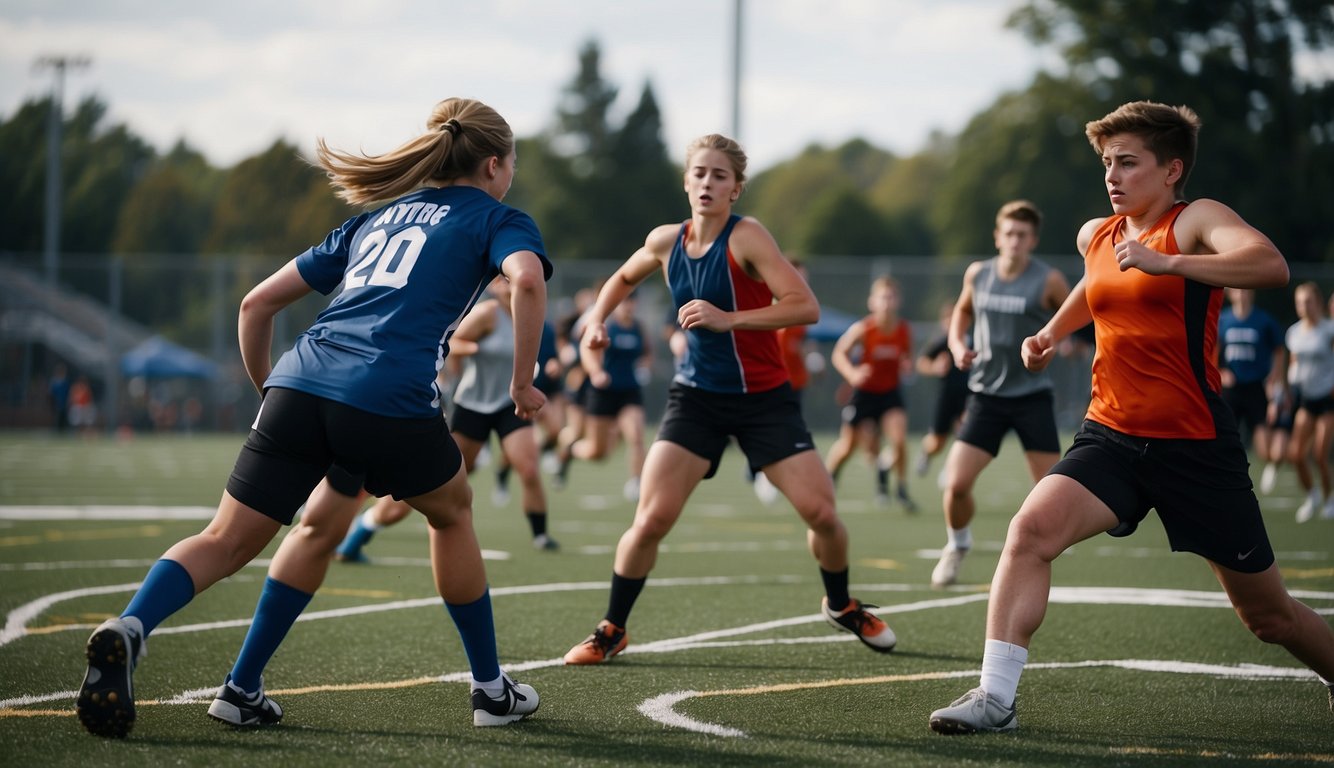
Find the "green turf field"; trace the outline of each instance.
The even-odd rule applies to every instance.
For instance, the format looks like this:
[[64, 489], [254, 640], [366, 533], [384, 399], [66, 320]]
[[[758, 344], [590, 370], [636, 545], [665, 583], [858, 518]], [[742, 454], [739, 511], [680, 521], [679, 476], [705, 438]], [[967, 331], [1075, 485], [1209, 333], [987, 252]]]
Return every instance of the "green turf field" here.
[[[462, 648], [431, 584], [423, 523], [418, 517], [376, 535], [367, 567], [338, 564], [267, 670], [266, 687], [286, 710], [281, 727], [239, 732], [208, 719], [204, 711], [238, 650], [265, 572], [262, 560], [212, 588], [158, 629], [135, 679], [139, 719], [128, 740], [107, 741], [84, 734], [73, 715], [73, 696], [84, 670], [83, 646], [92, 626], [121, 610], [152, 561], [169, 545], [204, 526], [193, 509], [215, 506], [242, 437], [139, 438], [127, 443], [11, 434], [0, 437], [0, 592], [6, 622], [0, 638], [0, 765], [318, 765], [343, 764], [695, 766], [917, 765], [1334, 765], [1334, 721], [1323, 688], [1286, 652], [1257, 642], [1237, 621], [1203, 560], [1171, 552], [1155, 518], [1130, 539], [1097, 538], [1075, 547], [1057, 562], [1052, 605], [1033, 646], [1017, 704], [1021, 729], [1014, 734], [945, 738], [928, 731], [927, 715], [976, 684], [984, 629], [985, 593], [1007, 522], [1029, 485], [1016, 443], [1008, 443], [981, 481], [975, 546], [958, 588], [934, 592], [926, 584], [944, 533], [934, 475], [910, 480], [921, 514], [874, 507], [869, 469], [849, 463], [840, 487], [840, 510], [852, 533], [853, 594], [878, 605], [900, 639], [896, 653], [877, 655], [824, 623], [817, 612], [823, 591], [798, 518], [784, 503], [763, 507], [743, 481], [739, 453], [729, 453], [717, 477], [701, 486], [669, 539], [630, 621], [631, 646], [608, 666], [566, 669], [561, 654], [590, 631], [605, 609], [612, 550], [634, 511], [621, 497], [623, 462], [574, 466], [569, 488], [550, 492], [554, 535], [564, 546], [556, 555], [532, 550], [516, 497], [503, 509], [490, 504], [491, 472], [475, 477], [477, 530], [488, 561], [503, 664], [542, 695], [540, 712], [504, 729], [472, 727]], [[1289, 587], [1328, 618], [1334, 615], [1334, 521], [1293, 522], [1299, 495], [1290, 471], [1261, 503]], [[78, 508], [84, 519], [29, 518], [34, 506]]]

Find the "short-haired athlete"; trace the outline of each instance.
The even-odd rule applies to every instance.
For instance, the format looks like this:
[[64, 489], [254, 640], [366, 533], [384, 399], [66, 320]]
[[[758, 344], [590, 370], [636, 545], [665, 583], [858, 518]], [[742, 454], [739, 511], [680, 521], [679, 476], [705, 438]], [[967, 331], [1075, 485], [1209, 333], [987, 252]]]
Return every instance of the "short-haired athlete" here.
[[1221, 398], [1215, 346], [1223, 287], [1270, 288], [1287, 283], [1288, 265], [1270, 240], [1222, 203], [1207, 199], [1185, 202], [1184, 187], [1195, 158], [1199, 120], [1191, 109], [1143, 101], [1128, 103], [1086, 126], [1087, 137], [1101, 158], [1113, 215], [1088, 221], [1078, 233], [1077, 246], [1085, 261], [1085, 274], [1047, 326], [1023, 342], [1024, 365], [1035, 371], [1049, 364], [1059, 341], [1092, 320], [1096, 335], [1090, 408], [1071, 448], [1030, 493], [1012, 520], [991, 587], [980, 685], [928, 717], [930, 728], [944, 735], [1016, 729], [1015, 695], [1031, 641], [1046, 614], [1054, 560], [1068, 547], [1102, 533], [1126, 536], [1155, 508], [1174, 551], [1190, 551], [1205, 558], [1243, 624], [1261, 640], [1281, 645], [1329, 684], [1334, 678], [1334, 631], [1317, 613], [1288, 594], [1280, 575], [1248, 473], [1247, 455], [1230, 411]]
[[1039, 481], [1061, 456], [1050, 376], [1044, 371], [1033, 372], [1025, 369], [1019, 352], [1024, 339], [1041, 329], [1069, 294], [1070, 286], [1060, 271], [1031, 255], [1039, 240], [1041, 213], [1032, 202], [1014, 199], [998, 209], [993, 234], [997, 255], [968, 265], [950, 323], [948, 341], [957, 368], [968, 371], [969, 398], [960, 428], [946, 458], [942, 504], [947, 525], [947, 541], [930, 581], [934, 588], [955, 584], [963, 558], [972, 546], [971, 522], [977, 510], [973, 489], [981, 472], [996, 458], [1005, 435], [1012, 430], [1019, 436], [1033, 483]]

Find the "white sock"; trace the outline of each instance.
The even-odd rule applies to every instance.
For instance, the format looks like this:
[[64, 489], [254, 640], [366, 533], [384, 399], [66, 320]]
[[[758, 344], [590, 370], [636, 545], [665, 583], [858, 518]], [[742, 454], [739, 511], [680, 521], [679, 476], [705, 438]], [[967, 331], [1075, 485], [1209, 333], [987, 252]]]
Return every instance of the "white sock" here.
[[375, 531], [383, 527], [375, 521], [373, 514], [373, 508], [371, 508], [362, 513], [360, 517], [360, 525], [365, 529], [371, 531]]
[[142, 621], [137, 616], [126, 616], [121, 618], [122, 623], [135, 635], [143, 640], [144, 634]]
[[499, 677], [487, 682], [480, 682], [473, 678], [471, 684], [471, 690], [477, 690], [479, 689], [485, 692], [487, 696], [494, 699], [501, 695], [504, 689], [503, 682], [505, 676], [503, 671]]
[[961, 550], [966, 550], [971, 549], [972, 543], [972, 539], [971, 530], [969, 526], [958, 529], [949, 528], [947, 524], [947, 529], [948, 547], [952, 549]]
[[1028, 652], [1025, 648], [998, 640], [989, 639], [985, 641], [981, 680], [981, 686], [984, 691], [998, 699], [1006, 706], [1013, 706], [1019, 680], [1028, 657]]

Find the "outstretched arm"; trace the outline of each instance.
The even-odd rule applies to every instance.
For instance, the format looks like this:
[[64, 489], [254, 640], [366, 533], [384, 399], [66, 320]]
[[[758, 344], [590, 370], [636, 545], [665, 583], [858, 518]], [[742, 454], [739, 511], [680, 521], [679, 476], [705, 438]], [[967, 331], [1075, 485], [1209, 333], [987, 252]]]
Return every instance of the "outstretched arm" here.
[[274, 318], [279, 311], [312, 291], [311, 287], [301, 275], [296, 265], [296, 260], [291, 260], [249, 291], [241, 302], [238, 319], [238, 340], [244, 366], [249, 377], [258, 391], [262, 391], [264, 382], [272, 371], [271, 353]]

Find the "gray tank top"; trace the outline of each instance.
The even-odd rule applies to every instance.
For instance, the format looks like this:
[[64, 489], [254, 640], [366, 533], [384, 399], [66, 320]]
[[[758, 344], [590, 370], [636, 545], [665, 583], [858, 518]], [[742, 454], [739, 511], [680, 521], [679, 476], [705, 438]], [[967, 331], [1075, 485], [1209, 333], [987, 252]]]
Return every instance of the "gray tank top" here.
[[1020, 351], [1023, 340], [1039, 331], [1054, 313], [1043, 306], [1042, 300], [1051, 266], [1031, 257], [1027, 268], [1012, 280], [1002, 280], [998, 274], [998, 256], [985, 261], [975, 277], [973, 298], [974, 312], [973, 344], [978, 353], [969, 374], [969, 387], [973, 392], [1004, 397], [1018, 397], [1053, 388], [1047, 371], [1035, 374], [1028, 371], [1023, 365]]
[[481, 413], [493, 413], [504, 408], [514, 407], [510, 395], [515, 345], [512, 320], [507, 312], [497, 306], [495, 313], [495, 328], [480, 341], [478, 353], [465, 357], [463, 369], [453, 399], [456, 405]]

